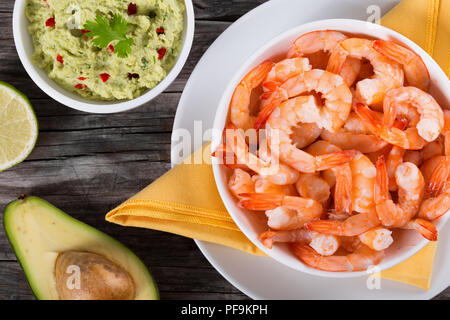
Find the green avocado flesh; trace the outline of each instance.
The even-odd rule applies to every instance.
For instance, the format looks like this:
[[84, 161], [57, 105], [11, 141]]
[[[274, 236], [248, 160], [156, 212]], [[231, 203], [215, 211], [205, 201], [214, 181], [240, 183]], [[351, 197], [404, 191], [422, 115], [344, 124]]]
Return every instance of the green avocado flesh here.
[[55, 262], [60, 253], [71, 251], [88, 252], [103, 256], [127, 271], [135, 285], [135, 300], [142, 300], [158, 299], [158, 290], [147, 268], [139, 258], [121, 243], [100, 231], [81, 222], [71, 217], [44, 200], [36, 197], [27, 197], [11, 203], [7, 206], [4, 215], [4, 226], [6, 234], [25, 273], [33, 292], [38, 299], [45, 300], [59, 300], [55, 277]]

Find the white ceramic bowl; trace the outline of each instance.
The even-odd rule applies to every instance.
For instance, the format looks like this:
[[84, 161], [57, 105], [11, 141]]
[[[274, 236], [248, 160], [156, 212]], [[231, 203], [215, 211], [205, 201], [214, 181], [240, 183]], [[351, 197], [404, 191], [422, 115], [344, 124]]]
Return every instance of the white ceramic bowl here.
[[92, 113], [114, 113], [132, 109], [148, 102], [164, 91], [175, 79], [182, 69], [187, 59], [191, 48], [194, 35], [195, 21], [193, 6], [191, 0], [184, 0], [186, 8], [184, 14], [184, 26], [182, 38], [182, 48], [176, 62], [166, 77], [155, 87], [137, 98], [130, 100], [108, 101], [101, 101], [86, 99], [72, 92], [67, 91], [47, 76], [46, 72], [31, 62], [31, 57], [34, 51], [30, 34], [27, 29], [28, 25], [28, 21], [25, 15], [25, 6], [26, 0], [16, 0], [13, 15], [13, 31], [16, 48], [21, 61], [25, 69], [31, 78], [36, 84], [40, 88], [48, 95], [57, 101], [71, 108]]
[[[447, 77], [437, 64], [425, 51], [408, 39], [396, 32], [385, 27], [357, 20], [343, 19], [334, 19], [311, 22], [294, 28], [280, 35], [273, 39], [247, 59], [231, 81], [224, 92], [218, 107], [214, 123], [214, 134], [212, 142], [212, 151], [221, 143], [221, 134], [228, 118], [229, 104], [234, 89], [244, 75], [255, 66], [266, 60], [279, 55], [285, 53], [296, 38], [305, 33], [318, 30], [338, 30], [346, 33], [364, 35], [375, 38], [387, 40], [393, 40], [411, 49], [420, 55], [424, 61], [430, 73], [431, 79], [430, 93], [435, 97], [442, 106], [450, 106], [450, 84]], [[220, 164], [217, 159], [213, 158], [212, 163], [217, 186], [222, 199], [228, 211], [238, 226], [251, 241], [269, 256], [282, 263], [294, 269], [315, 275], [341, 278], [367, 275], [366, 271], [360, 272], [329, 272], [317, 270], [306, 266], [293, 255], [287, 245], [275, 245], [272, 250], [264, 247], [258, 239], [259, 235], [268, 228], [264, 214], [252, 213], [237, 206], [237, 202], [228, 189], [227, 182], [231, 173], [229, 169]], [[385, 270], [409, 258], [425, 246], [429, 242], [414, 231], [406, 230], [396, 231], [393, 234], [395, 242], [387, 251], [384, 259], [378, 266], [378, 270]], [[434, 222], [439, 231], [443, 228], [446, 221], [450, 219], [450, 213]]]

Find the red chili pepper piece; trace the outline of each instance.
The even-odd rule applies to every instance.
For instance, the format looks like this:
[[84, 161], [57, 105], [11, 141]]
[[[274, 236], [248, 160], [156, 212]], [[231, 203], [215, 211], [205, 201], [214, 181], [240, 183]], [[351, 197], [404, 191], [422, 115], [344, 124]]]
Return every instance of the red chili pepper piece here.
[[74, 87], [77, 89], [85, 89], [87, 86], [84, 84], [76, 84]]
[[133, 3], [130, 3], [128, 6], [128, 15], [133, 15], [137, 13], [137, 5]]
[[135, 73], [128, 73], [128, 76], [129, 80], [135, 79], [139, 79], [140, 75], [139, 77], [139, 74]]
[[157, 28], [156, 31], [158, 35], [164, 34], [165, 32], [164, 28], [160, 27], [162, 28]]
[[50, 7], [48, 3], [47, 0], [43, 0], [47, 7], [47, 8], [51, 8]]
[[59, 54], [57, 54], [56, 60], [62, 64], [64, 64], [64, 62], [63, 57]]
[[108, 47], [111, 52], [114, 53], [115, 49], [113, 45], [111, 43]]
[[109, 81], [108, 80], [110, 77], [111, 76], [107, 73], [104, 73], [100, 74], [100, 77], [103, 82]]
[[55, 19], [56, 18], [52, 17], [48, 19], [47, 19], [45, 23], [46, 27], [55, 27], [56, 21], [55, 23]]
[[161, 48], [157, 50], [158, 54], [158, 58], [159, 60], [163, 59], [165, 55], [167, 50], [165, 49], [167, 48]]
[[91, 32], [92, 31], [88, 30], [83, 29], [81, 30], [82, 34], [86, 34]]
[[86, 77], [79, 77], [78, 80], [83, 81], [87, 79]]

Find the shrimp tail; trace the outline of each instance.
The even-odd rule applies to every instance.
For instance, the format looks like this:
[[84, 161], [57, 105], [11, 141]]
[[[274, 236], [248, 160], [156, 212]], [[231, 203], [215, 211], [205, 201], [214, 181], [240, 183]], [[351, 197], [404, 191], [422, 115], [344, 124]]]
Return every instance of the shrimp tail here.
[[257, 130], [261, 129], [265, 124], [268, 119], [274, 110], [280, 105], [282, 101], [286, 100], [288, 98], [287, 95], [286, 91], [278, 87], [270, 96], [259, 113], [254, 123], [254, 128]]
[[296, 256], [304, 263], [307, 265], [321, 270], [337, 272], [356, 271], [360, 271], [365, 270], [372, 265], [376, 265], [381, 262], [384, 256], [384, 251], [375, 251], [366, 246], [362, 246], [353, 253], [351, 253], [346, 256], [333, 256], [325, 257], [317, 253], [310, 246], [302, 244], [296, 243], [291, 245], [291, 249]]
[[397, 44], [391, 41], [381, 40], [374, 40], [372, 46], [375, 50], [387, 57], [407, 67], [409, 66], [411, 68], [408, 70], [414, 70], [414, 76], [406, 77], [410, 85], [420, 88], [422, 90], [427, 91], [429, 86], [430, 80], [429, 72], [421, 57], [412, 51]]
[[333, 168], [333, 173], [334, 171], [336, 177], [335, 192], [334, 190], [335, 196], [335, 209], [338, 214], [345, 212], [351, 214], [352, 212], [352, 174], [349, 166], [338, 166], [340, 167]]
[[274, 239], [273, 239], [276, 235], [276, 233], [270, 230], [268, 230], [261, 234], [259, 238], [260, 240], [264, 245], [266, 247], [271, 250], [274, 242]]
[[273, 68], [274, 64], [273, 62], [268, 60], [269, 61], [265, 61], [256, 67], [245, 77], [244, 76], [243, 82], [247, 84], [251, 88], [256, 88], [265, 79], [267, 75], [271, 70]]
[[397, 113], [396, 104], [389, 100], [390, 99], [385, 99], [383, 104], [384, 122], [384, 123], [389, 130], [393, 127]]
[[346, 51], [344, 50], [340, 44], [337, 44], [336, 46], [331, 52], [330, 58], [329, 58], [326, 70], [331, 73], [340, 74], [348, 55]]
[[376, 208], [376, 213], [381, 224], [385, 226], [390, 226], [393, 214], [392, 210], [396, 208], [392, 208], [391, 204], [388, 200], [390, 199], [389, 194], [389, 180], [386, 163], [383, 155], [380, 155], [376, 162], [376, 173], [374, 189], [374, 197]]
[[404, 48], [392, 42], [383, 40], [375, 40], [372, 44], [373, 48], [379, 52], [385, 55], [398, 62], [403, 60], [404, 52], [405, 52]]
[[255, 193], [243, 193], [238, 195], [241, 197], [239, 204], [242, 207], [249, 210], [255, 210], [257, 211], [270, 210], [274, 209], [282, 205], [283, 203], [284, 196], [280, 194]]
[[438, 232], [434, 224], [427, 220], [419, 218], [409, 221], [405, 226], [405, 228], [409, 229], [413, 229], [417, 231], [426, 239], [430, 241], [437, 241], [438, 237]]
[[433, 172], [429, 180], [427, 187], [427, 193], [435, 193], [435, 197], [442, 193], [445, 188], [447, 183], [450, 176], [450, 156], [445, 156], [439, 163]]
[[227, 148], [225, 144], [222, 144], [218, 146], [216, 150], [212, 152], [211, 156], [214, 157], [221, 159], [223, 161], [222, 164], [229, 168], [233, 169], [237, 169], [248, 170], [248, 167], [243, 164], [239, 164], [237, 158], [233, 152]]
[[315, 157], [316, 161], [316, 170], [321, 171], [333, 168], [344, 164], [350, 162], [353, 158], [359, 151], [353, 150], [343, 150], [345, 151], [334, 152], [323, 155], [317, 156]]
[[294, 254], [303, 262], [308, 265], [313, 267], [318, 265], [320, 262], [320, 255], [318, 255], [316, 251], [308, 245], [304, 244], [296, 243], [292, 243], [290, 247]]
[[376, 174], [374, 190], [374, 195], [375, 203], [379, 203], [383, 201], [388, 199], [389, 187], [389, 180], [388, 175], [387, 168], [384, 155], [380, 155], [376, 162]]
[[342, 222], [333, 220], [315, 220], [305, 224], [305, 228], [308, 230], [317, 232], [319, 233], [337, 235], [343, 235], [342, 224]]
[[262, 87], [269, 91], [270, 92], [266, 92], [264, 93], [269, 93], [269, 95], [266, 99], [270, 96], [271, 91], [275, 91], [277, 87], [277, 83], [274, 81], [268, 81], [264, 82], [262, 86], [264, 86]]
[[367, 126], [369, 130], [376, 134], [382, 127], [383, 124], [377, 116], [369, 107], [361, 103], [356, 103], [355, 106], [355, 111], [357, 114], [361, 119]]

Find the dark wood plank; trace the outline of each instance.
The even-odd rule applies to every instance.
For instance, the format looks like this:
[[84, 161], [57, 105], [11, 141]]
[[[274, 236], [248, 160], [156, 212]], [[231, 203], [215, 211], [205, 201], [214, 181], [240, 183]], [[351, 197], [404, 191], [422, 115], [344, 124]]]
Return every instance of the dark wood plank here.
[[[267, 0], [233, 0], [229, 1], [217, 0], [193, 0], [194, 9], [197, 20], [203, 20], [226, 21], [232, 22], [254, 8], [263, 3]], [[0, 18], [3, 13], [8, 19], [13, 10], [14, 5], [14, 1], [3, 0], [0, 4]]]
[[193, 2], [195, 11], [196, 19], [200, 20], [231, 21], [231, 22], [236, 20], [244, 14], [261, 4], [267, 1], [265, 0], [234, 0], [230, 1], [216, 0], [194, 0]]
[[[187, 295], [190, 299], [225, 299], [229, 300], [242, 299], [249, 299], [231, 285], [224, 281], [216, 271], [210, 267], [199, 268], [173, 267], [159, 267], [155, 266], [150, 270], [157, 281], [161, 299], [186, 299]], [[0, 300], [25, 300], [34, 299], [24, 274], [20, 266], [17, 262], [6, 262], [2, 261], [0, 264], [1, 271], [0, 276]]]

